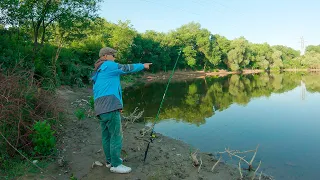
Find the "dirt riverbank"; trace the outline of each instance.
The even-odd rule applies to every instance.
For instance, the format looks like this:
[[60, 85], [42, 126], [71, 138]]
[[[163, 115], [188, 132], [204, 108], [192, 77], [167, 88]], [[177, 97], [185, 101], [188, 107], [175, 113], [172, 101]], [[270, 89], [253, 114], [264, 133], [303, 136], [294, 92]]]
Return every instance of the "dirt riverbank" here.
[[[91, 166], [96, 160], [104, 164], [104, 154], [102, 150], [99, 120], [92, 116], [79, 121], [74, 114], [76, 107], [76, 102], [85, 105], [88, 97], [92, 95], [91, 89], [87, 88], [79, 89], [73, 89], [66, 87], [58, 89], [58, 94], [66, 113], [65, 121], [60, 124], [60, 129], [58, 133], [58, 157], [55, 158], [55, 162], [48, 166], [45, 172], [38, 174], [28, 174], [18, 179], [57, 179], [61, 180], [72, 179], [95, 180], [122, 180], [126, 179], [131, 180], [145, 180], [188, 179], [192, 180], [199, 179], [204, 179], [231, 180], [240, 178], [240, 174], [238, 169], [225, 164], [221, 162], [216, 166], [213, 172], [211, 170], [212, 166], [218, 161], [210, 154], [199, 151], [198, 157], [202, 162], [201, 168], [193, 166], [190, 156], [190, 146], [180, 141], [158, 134], [157, 133], [155, 141], [151, 145], [146, 163], [143, 163], [144, 152], [147, 145], [148, 135], [142, 136], [140, 132], [146, 126], [142, 123], [129, 123], [127, 127], [123, 129], [124, 133], [123, 152], [122, 156], [125, 160], [124, 164], [132, 167], [133, 171], [129, 174], [121, 175], [112, 173], [104, 166]], [[261, 179], [269, 179], [263, 175]]]

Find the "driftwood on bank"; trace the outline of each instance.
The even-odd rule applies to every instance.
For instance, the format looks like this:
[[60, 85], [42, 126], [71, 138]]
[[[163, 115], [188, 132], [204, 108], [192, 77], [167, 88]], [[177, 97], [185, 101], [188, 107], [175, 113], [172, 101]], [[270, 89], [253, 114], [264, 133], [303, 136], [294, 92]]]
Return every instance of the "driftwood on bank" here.
[[134, 111], [127, 116], [122, 116], [123, 121], [124, 119], [124, 123], [123, 127], [126, 128], [130, 122], [131, 125], [132, 124], [136, 122], [137, 120], [141, 118], [144, 112], [144, 110], [140, 111], [139, 110], [137, 106]]
[[[240, 179], [244, 179], [244, 177], [241, 166], [241, 162], [245, 162], [248, 166], [248, 168], [243, 169], [246, 170], [249, 172], [253, 172], [253, 174], [251, 178], [250, 179], [254, 180], [257, 172], [261, 164], [261, 160], [259, 163], [256, 169], [253, 168], [253, 163], [256, 156], [258, 150], [259, 144], [258, 144], [256, 148], [257, 149], [244, 151], [234, 150], [230, 150], [229, 148], [225, 148], [225, 151], [221, 152], [218, 152], [219, 155], [227, 153], [228, 154], [230, 158], [235, 157], [239, 159], [238, 167], [240, 175]], [[254, 153], [250, 161], [246, 160], [245, 157], [247, 156], [243, 156], [239, 155], [242, 154], [250, 153], [250, 152], [254, 152]], [[261, 171], [259, 178], [260, 179], [261, 179], [262, 173]]]

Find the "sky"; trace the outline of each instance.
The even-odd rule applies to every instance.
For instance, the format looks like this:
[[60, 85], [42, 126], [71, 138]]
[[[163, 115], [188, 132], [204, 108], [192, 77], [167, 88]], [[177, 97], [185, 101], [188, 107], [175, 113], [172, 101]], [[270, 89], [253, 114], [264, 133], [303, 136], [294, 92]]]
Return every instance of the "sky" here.
[[168, 32], [176, 29], [192, 21], [200, 23], [202, 28], [206, 28], [213, 34], [218, 34], [226, 37], [231, 40], [243, 36], [252, 43], [262, 43], [266, 42], [271, 45], [284, 45], [299, 50], [301, 49], [300, 38], [303, 37], [306, 45], [320, 45], [320, 0], [105, 0], [101, 4], [99, 15], [108, 21], [116, 23], [120, 20], [123, 21], [130, 20], [132, 26], [139, 32], [144, 32], [147, 30], [154, 30], [158, 32]]

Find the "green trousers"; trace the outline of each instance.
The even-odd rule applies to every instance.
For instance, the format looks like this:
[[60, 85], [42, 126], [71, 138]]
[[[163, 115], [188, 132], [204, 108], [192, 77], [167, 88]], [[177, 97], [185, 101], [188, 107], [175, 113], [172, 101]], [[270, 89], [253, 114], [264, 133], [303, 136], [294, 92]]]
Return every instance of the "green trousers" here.
[[119, 111], [115, 111], [111, 112], [99, 115], [100, 117], [100, 123], [102, 134], [102, 143], [104, 152], [106, 157], [106, 161], [110, 163], [114, 167], [116, 167], [122, 164], [122, 160], [120, 158], [122, 147], [122, 131], [120, 113]]

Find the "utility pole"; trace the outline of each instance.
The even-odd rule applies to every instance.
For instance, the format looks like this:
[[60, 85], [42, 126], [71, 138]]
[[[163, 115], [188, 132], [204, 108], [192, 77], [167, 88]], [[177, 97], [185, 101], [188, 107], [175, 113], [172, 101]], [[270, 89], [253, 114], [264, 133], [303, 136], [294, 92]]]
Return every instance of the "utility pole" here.
[[308, 42], [306, 41], [305, 41], [303, 36], [301, 36], [300, 39], [299, 44], [300, 42], [301, 47], [300, 54], [301, 56], [304, 55], [305, 51], [305, 42]]

